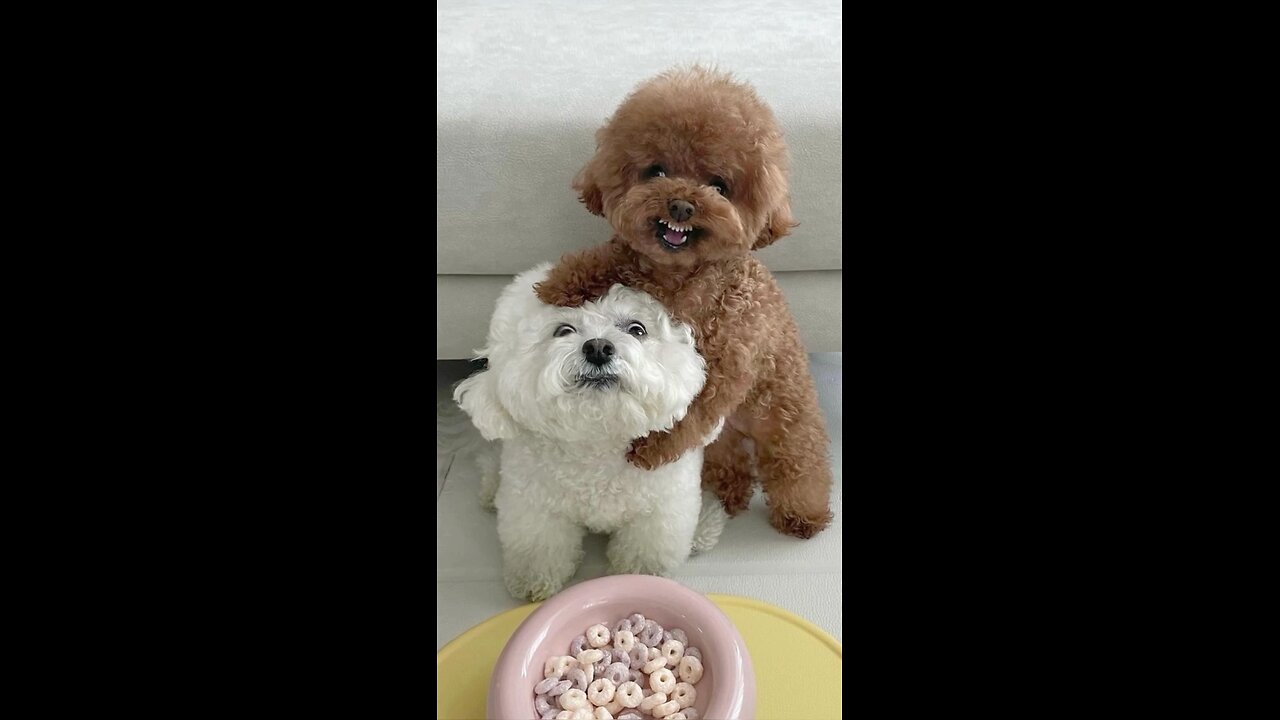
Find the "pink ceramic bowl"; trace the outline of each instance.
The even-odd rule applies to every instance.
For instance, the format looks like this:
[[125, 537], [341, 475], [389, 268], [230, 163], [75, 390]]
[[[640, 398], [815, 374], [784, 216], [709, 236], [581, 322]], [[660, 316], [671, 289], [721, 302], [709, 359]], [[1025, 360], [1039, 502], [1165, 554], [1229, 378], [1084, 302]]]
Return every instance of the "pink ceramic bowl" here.
[[548, 600], [525, 619], [506, 644], [494, 667], [488, 696], [487, 713], [489, 720], [536, 720], [533, 687], [543, 679], [543, 666], [549, 657], [567, 654], [572, 640], [596, 622], [612, 628], [619, 619], [638, 612], [669, 629], [683, 628], [693, 645], [701, 651], [705, 674], [696, 685], [698, 717], [710, 720], [754, 720], [756, 687], [752, 664], [745, 645], [734, 625], [707, 597], [666, 578], [638, 575], [621, 575], [594, 579], [569, 588]]

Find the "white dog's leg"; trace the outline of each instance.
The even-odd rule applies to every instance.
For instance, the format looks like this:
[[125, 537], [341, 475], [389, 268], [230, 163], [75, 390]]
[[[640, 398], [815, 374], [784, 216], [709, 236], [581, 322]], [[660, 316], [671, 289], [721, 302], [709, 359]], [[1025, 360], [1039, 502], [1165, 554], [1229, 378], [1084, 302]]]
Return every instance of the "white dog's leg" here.
[[698, 518], [698, 502], [683, 507], [674, 504], [661, 511], [638, 517], [620, 528], [613, 534], [607, 552], [612, 572], [616, 574], [640, 574], [665, 575], [685, 561], [689, 555]]
[[536, 601], [544, 600], [559, 591], [575, 572], [583, 556], [582, 543], [584, 529], [575, 523], [521, 503], [500, 504], [498, 518], [498, 531], [503, 550], [504, 580], [509, 591], [514, 597]]
[[704, 490], [702, 496], [702, 505], [692, 543], [692, 554], [698, 554], [711, 550], [717, 543], [727, 521], [728, 516], [717, 496], [709, 490]]
[[500, 459], [499, 441], [492, 443], [484, 443], [476, 449], [475, 461], [480, 473], [480, 498], [482, 506], [488, 510], [495, 510], [495, 499], [500, 481]]

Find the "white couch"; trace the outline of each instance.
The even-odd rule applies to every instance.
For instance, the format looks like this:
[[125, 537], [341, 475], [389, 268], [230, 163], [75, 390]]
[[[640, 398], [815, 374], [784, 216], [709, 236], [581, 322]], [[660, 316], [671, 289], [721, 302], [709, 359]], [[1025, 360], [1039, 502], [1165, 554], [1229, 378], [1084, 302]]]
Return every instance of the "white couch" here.
[[437, 7], [437, 358], [464, 358], [482, 344], [496, 295], [515, 272], [609, 238], [608, 224], [579, 206], [569, 182], [594, 151], [593, 133], [637, 82], [678, 64], [712, 63], [752, 83], [771, 105], [787, 133], [793, 161], [793, 212], [800, 225], [791, 235], [759, 254], [779, 278], [810, 352], [842, 351], [840, 300], [842, 276], [842, 85], [841, 8], [839, 2], [710, 0], [700, 2], [480, 1], [440, 0]]

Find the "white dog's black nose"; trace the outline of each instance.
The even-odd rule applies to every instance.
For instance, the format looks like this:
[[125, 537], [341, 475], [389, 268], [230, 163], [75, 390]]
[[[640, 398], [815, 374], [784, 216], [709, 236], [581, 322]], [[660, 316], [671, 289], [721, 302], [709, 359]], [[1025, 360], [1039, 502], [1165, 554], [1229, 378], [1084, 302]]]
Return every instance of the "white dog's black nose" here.
[[587, 361], [594, 365], [601, 366], [607, 364], [611, 359], [614, 354], [614, 346], [610, 341], [603, 339], [593, 339], [585, 342], [582, 348], [583, 353]]

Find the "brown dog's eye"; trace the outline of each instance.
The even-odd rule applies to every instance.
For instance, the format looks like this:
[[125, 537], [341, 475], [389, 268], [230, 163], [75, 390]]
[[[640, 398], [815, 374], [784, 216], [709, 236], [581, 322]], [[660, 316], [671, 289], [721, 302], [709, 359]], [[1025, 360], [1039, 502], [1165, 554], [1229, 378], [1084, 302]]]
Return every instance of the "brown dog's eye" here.
[[715, 189], [720, 194], [727, 197], [728, 193], [728, 187], [725, 181], [722, 178], [716, 177], [711, 179], [709, 185]]
[[660, 177], [666, 177], [665, 169], [660, 165], [655, 164], [646, 169], [645, 173], [645, 177], [649, 178]]

